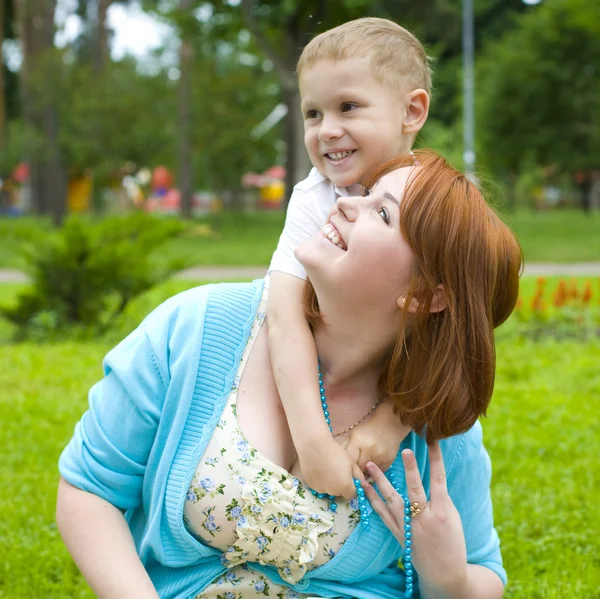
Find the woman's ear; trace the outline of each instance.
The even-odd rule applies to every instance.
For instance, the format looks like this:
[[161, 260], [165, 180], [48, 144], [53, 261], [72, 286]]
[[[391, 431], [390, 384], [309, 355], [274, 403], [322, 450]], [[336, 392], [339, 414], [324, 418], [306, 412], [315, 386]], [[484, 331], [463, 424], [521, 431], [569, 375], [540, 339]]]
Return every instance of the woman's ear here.
[[[444, 287], [440, 284], [437, 288], [433, 296], [429, 310], [430, 313], [439, 313], [447, 307], [447, 296]], [[407, 296], [405, 295], [398, 297], [397, 303], [400, 309], [407, 309], [409, 313], [416, 313], [419, 307], [419, 302], [413, 295], [407, 307]]]
[[447, 306], [447, 295], [443, 286], [444, 285], [439, 284], [437, 288], [432, 299], [429, 311], [431, 313], [437, 313], [443, 311]]

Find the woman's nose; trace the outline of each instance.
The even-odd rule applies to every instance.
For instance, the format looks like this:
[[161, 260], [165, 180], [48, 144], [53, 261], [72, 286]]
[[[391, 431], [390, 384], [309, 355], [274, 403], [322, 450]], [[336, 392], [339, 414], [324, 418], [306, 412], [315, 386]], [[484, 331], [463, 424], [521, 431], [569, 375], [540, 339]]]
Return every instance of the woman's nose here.
[[364, 198], [357, 197], [341, 196], [337, 199], [336, 204], [339, 212], [341, 212], [347, 220], [352, 221], [356, 219], [360, 210], [361, 202]]

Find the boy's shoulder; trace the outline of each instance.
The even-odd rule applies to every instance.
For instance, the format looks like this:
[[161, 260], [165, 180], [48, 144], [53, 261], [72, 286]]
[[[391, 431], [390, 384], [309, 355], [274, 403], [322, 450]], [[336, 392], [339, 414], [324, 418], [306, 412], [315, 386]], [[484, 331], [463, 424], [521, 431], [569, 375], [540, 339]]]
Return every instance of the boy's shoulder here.
[[313, 167], [307, 177], [294, 186], [294, 191], [299, 191], [303, 193], [315, 193], [331, 195], [335, 196], [336, 192], [334, 184], [314, 167]]

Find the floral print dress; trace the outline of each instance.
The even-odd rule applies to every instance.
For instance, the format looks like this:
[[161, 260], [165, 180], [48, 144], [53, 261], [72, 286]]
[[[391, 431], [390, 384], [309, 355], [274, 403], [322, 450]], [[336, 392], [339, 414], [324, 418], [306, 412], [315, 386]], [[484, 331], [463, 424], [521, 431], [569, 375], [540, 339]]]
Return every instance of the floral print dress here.
[[250, 445], [238, 426], [236, 412], [237, 388], [251, 349], [265, 319], [266, 293], [263, 297], [229, 397], [221, 418], [196, 470], [189, 488], [184, 507], [184, 522], [189, 532], [204, 543], [223, 551], [222, 560], [228, 571], [216, 579], [194, 599], [249, 599], [267, 597], [304, 599], [308, 596], [286, 586], [271, 582], [266, 576], [252, 568], [252, 562], [274, 566], [283, 580], [294, 585], [310, 570], [324, 564], [334, 557], [356, 526], [360, 516], [356, 499], [349, 501], [339, 498], [336, 514], [330, 511], [328, 501], [313, 496], [306, 485], [283, 468], [269, 461]]

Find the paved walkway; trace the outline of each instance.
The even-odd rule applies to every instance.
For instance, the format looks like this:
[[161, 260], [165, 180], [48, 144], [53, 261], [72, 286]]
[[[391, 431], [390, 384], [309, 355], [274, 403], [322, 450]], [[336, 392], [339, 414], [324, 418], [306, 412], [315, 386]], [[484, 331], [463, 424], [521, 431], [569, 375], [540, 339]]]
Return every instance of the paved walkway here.
[[[266, 272], [267, 266], [245, 266], [241, 267], [231, 266], [200, 266], [186, 269], [177, 274], [177, 278], [191, 280], [245, 280], [263, 277]], [[549, 263], [530, 263], [525, 266], [524, 275], [529, 276], [600, 276], [600, 262], [595, 263], [573, 263], [569, 264]], [[28, 280], [25, 274], [16, 270], [8, 269], [0, 269], [0, 283], [22, 283]]]

